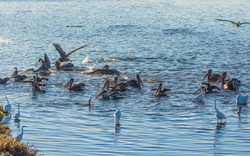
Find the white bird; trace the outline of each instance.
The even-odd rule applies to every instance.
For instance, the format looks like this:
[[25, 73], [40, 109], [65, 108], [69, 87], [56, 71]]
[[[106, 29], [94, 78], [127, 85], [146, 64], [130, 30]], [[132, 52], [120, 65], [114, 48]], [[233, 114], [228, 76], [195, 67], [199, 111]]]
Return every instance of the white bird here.
[[238, 28], [239, 27], [243, 24], [250, 24], [250, 22], [247, 22], [241, 23], [238, 21], [239, 22], [234, 22], [229, 20], [219, 19], [214, 19], [220, 21], [232, 22], [230, 23], [234, 24], [234, 26]]
[[5, 124], [9, 123], [9, 122], [11, 118], [11, 109], [9, 112], [9, 116], [4, 117], [1, 121], [1, 124]]
[[28, 126], [22, 126], [21, 128], [21, 132], [16, 138], [15, 137], [16, 141], [21, 141], [23, 136], [23, 128]]
[[239, 94], [236, 98], [236, 104], [246, 104], [248, 100], [249, 96], [246, 94], [240, 93], [242, 94]]
[[6, 94], [5, 95], [6, 99], [8, 104], [5, 105], [4, 110], [5, 111], [10, 111], [11, 109], [11, 105], [8, 100]]
[[218, 124], [218, 119], [220, 119], [222, 124], [222, 119], [226, 119], [225, 115], [216, 108], [216, 97], [214, 94], [215, 98], [214, 104], [215, 106], [215, 115], [217, 118], [217, 122]]
[[114, 105], [116, 109], [115, 114], [114, 112], [114, 117], [115, 125], [119, 125], [120, 124], [119, 121], [121, 117], [121, 111], [117, 109], [117, 108], [116, 104], [112, 101], [112, 97], [110, 95], [110, 99]]
[[205, 96], [205, 92], [206, 88], [202, 86], [201, 89], [202, 92], [198, 95], [191, 100], [193, 101], [201, 101]]
[[18, 119], [20, 116], [20, 111], [19, 107], [20, 105], [19, 104], [17, 105], [18, 111], [14, 116], [15, 119]]

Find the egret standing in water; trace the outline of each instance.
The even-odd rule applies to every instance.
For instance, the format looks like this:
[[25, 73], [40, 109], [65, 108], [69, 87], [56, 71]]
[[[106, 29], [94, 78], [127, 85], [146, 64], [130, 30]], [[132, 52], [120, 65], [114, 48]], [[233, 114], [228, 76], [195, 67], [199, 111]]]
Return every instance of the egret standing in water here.
[[21, 133], [15, 138], [17, 142], [18, 140], [20, 142], [22, 140], [23, 134], [23, 128], [28, 126], [22, 126], [21, 129]]
[[20, 115], [20, 111], [19, 107], [20, 105], [19, 104], [17, 105], [18, 111], [14, 116], [15, 119], [19, 119]]
[[120, 125], [119, 121], [121, 116], [121, 111], [117, 109], [117, 108], [116, 104], [112, 101], [112, 97], [110, 95], [110, 99], [114, 105], [116, 109], [115, 113], [114, 114], [115, 126], [116, 126]]
[[217, 118], [217, 122], [218, 124], [218, 119], [220, 119], [222, 124], [222, 119], [226, 119], [225, 115], [216, 108], [216, 97], [214, 93], [215, 101], [214, 100], [215, 109], [215, 115]]
[[4, 110], [5, 111], [10, 111], [11, 109], [11, 105], [8, 100], [6, 95], [5, 93], [5, 97], [8, 104], [5, 105]]
[[5, 124], [9, 123], [9, 122], [11, 118], [11, 109], [9, 112], [9, 116], [4, 117], [1, 121], [1, 124]]

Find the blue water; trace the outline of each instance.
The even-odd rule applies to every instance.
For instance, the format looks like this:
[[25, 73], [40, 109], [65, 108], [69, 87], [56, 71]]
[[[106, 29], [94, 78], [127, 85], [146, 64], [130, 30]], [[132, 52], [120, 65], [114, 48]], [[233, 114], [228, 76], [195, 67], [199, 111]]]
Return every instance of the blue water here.
[[[17, 111], [16, 105], [20, 104], [21, 115], [19, 124], [13, 120], [9, 123], [14, 137], [20, 133], [20, 126], [25, 124], [23, 142], [33, 144], [40, 150], [39, 154], [50, 155], [191, 155], [250, 155], [249, 146], [250, 142], [249, 121], [250, 111], [248, 106], [243, 106], [241, 115], [235, 114], [236, 108], [235, 99], [238, 93], [221, 91], [217, 96], [217, 108], [227, 116], [226, 123], [218, 125], [214, 113], [214, 99], [213, 95], [207, 95], [202, 102], [192, 102], [193, 92], [197, 90], [202, 79], [209, 68], [213, 69], [213, 73], [228, 72], [228, 76], [240, 79], [243, 84], [239, 88], [239, 93], [250, 93], [250, 87], [250, 49], [250, 25], [246, 25], [236, 28], [229, 22], [216, 21], [215, 18], [229, 19], [235, 21], [250, 22], [249, 0], [227, 1], [182, 0], [178, 1], [154, 0], [123, 1], [119, 0], [47, 1], [31, 0], [27, 1], [0, 1], [0, 54], [1, 62], [0, 67], [1, 77], [10, 76], [14, 71], [13, 67], [18, 67], [19, 73], [29, 68], [37, 68], [36, 62], [45, 52], [53, 63], [60, 56], [51, 43], [58, 43], [67, 52], [84, 45], [89, 45], [69, 56], [76, 68], [72, 71], [56, 71], [52, 69], [45, 88], [46, 93], [38, 93], [34, 94], [30, 91], [31, 85], [27, 83], [9, 82], [5, 85], [0, 85], [0, 96], [1, 104], [7, 104], [3, 93], [6, 93], [13, 108], [13, 112]], [[114, 101], [122, 112], [121, 127], [115, 127], [113, 117], [115, 109], [110, 100], [93, 99], [91, 109], [87, 104], [89, 98], [93, 98], [100, 90], [107, 78], [113, 79], [115, 76], [90, 76], [86, 74], [91, 68], [97, 69], [102, 67], [106, 64], [120, 71], [122, 79], [127, 78], [133, 79], [136, 73], [140, 74], [144, 84], [141, 90], [133, 89], [125, 94], [126, 98]], [[62, 88], [71, 77], [86, 84], [84, 92], [70, 92]], [[156, 98], [150, 90], [157, 87], [160, 82], [171, 90], [167, 97]], [[88, 65], [81, 62], [88, 57]], [[80, 27], [65, 27], [67, 26], [82, 26]]]

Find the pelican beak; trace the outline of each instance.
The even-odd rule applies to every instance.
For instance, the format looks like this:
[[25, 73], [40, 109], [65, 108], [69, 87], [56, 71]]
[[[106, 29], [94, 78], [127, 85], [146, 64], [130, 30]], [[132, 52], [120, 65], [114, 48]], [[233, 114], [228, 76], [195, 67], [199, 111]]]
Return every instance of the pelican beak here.
[[207, 77], [209, 77], [211, 75], [212, 71], [210, 68], [204, 77], [203, 80]]
[[104, 90], [102, 91], [95, 96], [95, 98], [97, 98], [106, 92], [106, 90]]
[[155, 92], [155, 94], [157, 94], [161, 91], [162, 87], [162, 83], [161, 82]]
[[22, 73], [28, 73], [29, 71], [33, 71], [34, 73], [34, 69], [32, 68], [26, 70]]
[[139, 75], [140, 74], [136, 74], [136, 76], [138, 83], [143, 85], [143, 84]]
[[64, 89], [69, 86], [73, 83], [73, 80], [71, 78], [63, 88]]
[[114, 81], [111, 87], [115, 87], [118, 81], [118, 77], [115, 77]]
[[223, 73], [216, 82], [215, 84], [216, 84], [224, 79], [226, 75], [227, 74]]

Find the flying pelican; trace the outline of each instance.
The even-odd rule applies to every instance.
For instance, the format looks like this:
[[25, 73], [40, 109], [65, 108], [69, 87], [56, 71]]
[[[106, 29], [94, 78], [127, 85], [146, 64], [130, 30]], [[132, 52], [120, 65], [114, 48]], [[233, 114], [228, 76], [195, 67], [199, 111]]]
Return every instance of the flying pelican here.
[[54, 46], [59, 53], [60, 54], [60, 58], [56, 61], [54, 63], [58, 61], [61, 62], [63, 62], [72, 61], [68, 58], [69, 56], [70, 55], [76, 51], [83, 48], [87, 46], [87, 45], [82, 46], [72, 51], [67, 54], [66, 54], [65, 50], [64, 52], [63, 50], [60, 46], [59, 44], [53, 43]]
[[10, 104], [6, 95], [5, 93], [5, 97], [8, 104], [7, 103], [4, 107], [4, 111], [10, 111], [11, 109], [11, 104]]
[[239, 22], [234, 22], [229, 20], [219, 19], [214, 19], [220, 21], [232, 22], [230, 23], [234, 24], [234, 26], [238, 28], [239, 27], [244, 24], [250, 24], [250, 22], [247, 22], [241, 23], [238, 21]]
[[72, 85], [74, 82], [74, 78], [71, 78], [63, 88], [63, 89], [67, 87], [69, 87], [69, 90], [78, 91], [83, 91], [83, 89], [85, 86], [85, 84], [81, 82], [78, 82], [72, 86]]
[[112, 102], [114, 105], [116, 109], [115, 114], [114, 112], [114, 116], [115, 126], [121, 125], [120, 124], [120, 122], [119, 121], [121, 117], [121, 111], [119, 110], [118, 109], [116, 105], [113, 101], [111, 96], [109, 97]]
[[240, 114], [240, 112], [242, 108], [241, 106], [236, 107], [240, 109], [235, 112], [236, 114]]
[[217, 122], [218, 124], [218, 119], [220, 119], [222, 124], [222, 119], [226, 119], [225, 115], [216, 108], [216, 95], [214, 94], [215, 99], [214, 103], [215, 109], [215, 115], [217, 118]]
[[19, 104], [17, 105], [18, 111], [14, 116], [15, 119], [18, 119], [20, 116], [20, 108], [19, 107], [20, 105]]
[[9, 122], [11, 118], [11, 109], [9, 112], [9, 116], [4, 117], [1, 121], [1, 124], [5, 124], [9, 123]]
[[18, 140], [20, 142], [22, 140], [23, 134], [23, 128], [28, 126], [22, 126], [21, 129], [21, 133], [15, 138], [17, 142]]
[[249, 96], [246, 94], [240, 93], [242, 94], [239, 94], [236, 98], [236, 104], [246, 104], [248, 100]]
[[202, 92], [191, 100], [194, 101], [200, 101], [205, 97], [206, 91], [205, 93], [206, 89], [203, 85], [200, 89]]
[[0, 78], [0, 84], [4, 84], [8, 82], [10, 79], [9, 77], [3, 77], [5, 78]]
[[158, 96], [167, 96], [166, 92], [169, 91], [171, 91], [171, 89], [166, 88], [162, 88], [163, 84], [161, 83], [160, 83], [157, 88], [158, 89], [151, 89], [151, 91], [155, 91], [155, 94], [153, 95]]
[[210, 82], [216, 82], [220, 76], [219, 74], [213, 74], [212, 76], [212, 69], [209, 69], [205, 76], [204, 75], [203, 81], [207, 76], [207, 81]]

